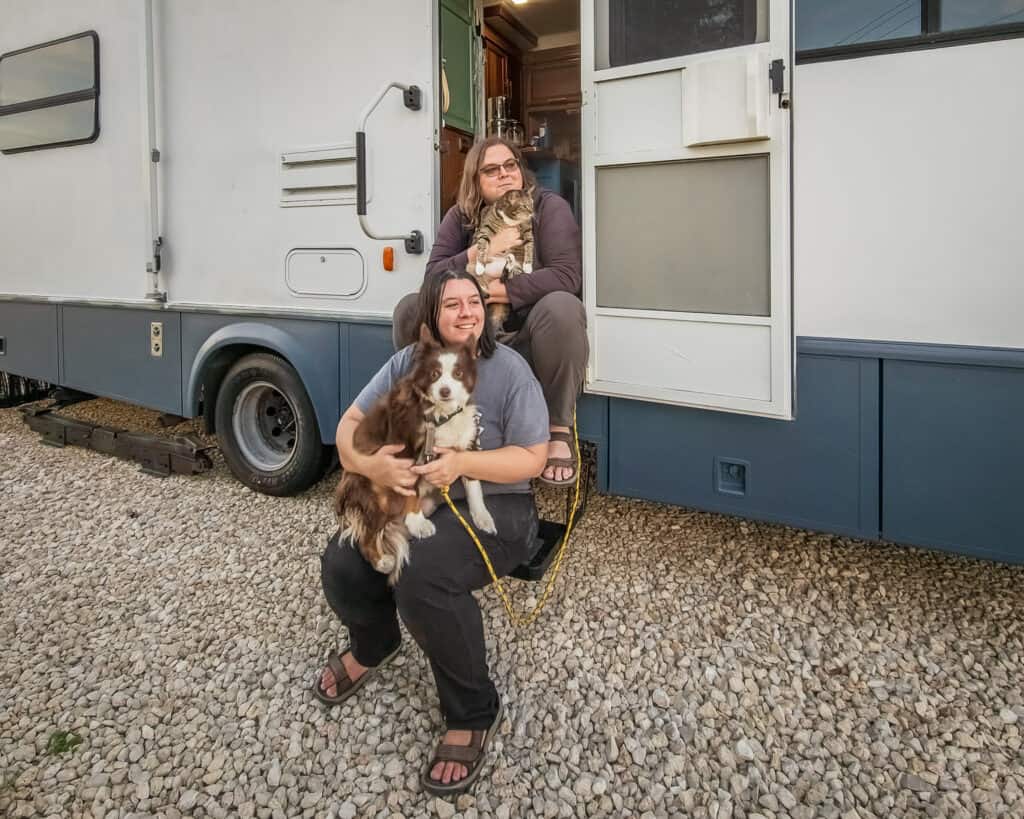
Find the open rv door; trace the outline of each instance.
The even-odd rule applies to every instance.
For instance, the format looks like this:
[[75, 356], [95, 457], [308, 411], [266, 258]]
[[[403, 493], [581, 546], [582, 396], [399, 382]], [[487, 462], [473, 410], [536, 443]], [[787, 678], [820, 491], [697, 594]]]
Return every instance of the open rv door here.
[[789, 90], [791, 77], [791, 2], [785, 0], [597, 0], [581, 3], [585, 298], [591, 347], [587, 392], [788, 419], [792, 418], [791, 199]]
[[436, 126], [437, 8], [432, 0], [307, 0], [297, 6], [160, 3], [157, 34], [161, 49], [167, 225], [166, 287], [171, 306], [246, 310], [265, 309], [309, 315], [319, 311], [389, 319], [398, 299], [417, 288], [436, 227]]

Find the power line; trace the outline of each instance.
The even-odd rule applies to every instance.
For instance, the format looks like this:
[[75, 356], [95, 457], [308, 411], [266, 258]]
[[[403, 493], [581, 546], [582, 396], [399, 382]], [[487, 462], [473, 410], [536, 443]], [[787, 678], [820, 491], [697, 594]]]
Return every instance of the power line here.
[[919, 0], [903, 0], [881, 14], [871, 19], [835, 43], [835, 45], [841, 45], [851, 38], [866, 32], [865, 29], [869, 30], [882, 22], [887, 18], [894, 14], [898, 14], [904, 11], [903, 7], [915, 4]]
[[920, 18], [915, 14], [890, 29], [878, 37], [879, 40], [884, 40], [891, 34], [897, 31], [904, 26]]

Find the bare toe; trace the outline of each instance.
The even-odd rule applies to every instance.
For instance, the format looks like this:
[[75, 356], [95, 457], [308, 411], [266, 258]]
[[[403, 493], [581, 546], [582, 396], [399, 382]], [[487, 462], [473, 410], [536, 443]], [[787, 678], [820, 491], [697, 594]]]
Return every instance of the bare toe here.
[[322, 690], [330, 697], [336, 696], [336, 680], [329, 668], [325, 668], [322, 674], [320, 686]]

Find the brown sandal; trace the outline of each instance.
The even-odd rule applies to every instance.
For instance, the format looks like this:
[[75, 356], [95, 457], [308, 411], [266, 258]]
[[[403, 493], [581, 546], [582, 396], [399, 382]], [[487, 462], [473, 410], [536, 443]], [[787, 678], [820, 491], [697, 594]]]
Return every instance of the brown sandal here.
[[574, 470], [571, 477], [559, 480], [544, 477], [543, 472], [539, 479], [543, 482], [552, 486], [561, 487], [573, 485], [577, 478], [579, 468], [578, 453], [575, 447], [575, 442], [571, 432], [550, 431], [550, 440], [562, 442], [568, 445], [571, 453], [576, 453], [571, 457], [567, 458], [549, 457], [545, 465], [544, 471], [553, 467], [570, 468]]
[[332, 706], [339, 705], [359, 690], [370, 679], [377, 675], [380, 669], [392, 660], [398, 653], [400, 646], [376, 666], [369, 668], [354, 682], [349, 676], [341, 659], [342, 655], [351, 649], [345, 648], [340, 654], [336, 651], [331, 651], [327, 657], [327, 666], [331, 671], [335, 679], [336, 694], [332, 696], [326, 693], [321, 684], [322, 671], [315, 681], [312, 690], [315, 697], [326, 704]]
[[[433, 757], [421, 775], [421, 786], [427, 791], [435, 795], [442, 796], [458, 794], [467, 791], [480, 774], [489, 744], [503, 718], [503, 705], [499, 705], [498, 711], [491, 726], [486, 730], [475, 730], [471, 732], [471, 740], [469, 745], [455, 745], [440, 743], [435, 751]], [[446, 784], [431, 777], [431, 772], [436, 765], [445, 762], [454, 762], [465, 766], [469, 772], [465, 778]]]

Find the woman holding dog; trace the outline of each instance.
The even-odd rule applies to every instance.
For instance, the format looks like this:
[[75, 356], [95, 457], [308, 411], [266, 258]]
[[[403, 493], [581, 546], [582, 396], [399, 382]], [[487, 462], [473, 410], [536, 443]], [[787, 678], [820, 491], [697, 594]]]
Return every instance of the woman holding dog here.
[[[567, 202], [555, 193], [539, 188], [516, 146], [498, 137], [491, 137], [476, 144], [467, 155], [457, 201], [443, 219], [426, 268], [425, 280], [450, 268], [464, 270], [477, 259], [473, 238], [482, 208], [496, 201], [508, 190], [525, 190], [533, 194], [535, 257], [534, 272], [489, 286], [489, 302], [509, 304], [513, 312], [498, 340], [519, 352], [531, 365], [542, 386], [550, 419], [550, 439], [548, 456], [541, 480], [561, 487], [574, 483], [578, 466], [573, 455], [570, 432], [576, 400], [582, 385], [589, 352], [584, 308], [579, 296], [583, 287], [580, 233]], [[414, 293], [402, 299], [395, 309], [393, 323], [396, 350], [414, 342], [418, 333], [417, 299]], [[498, 233], [491, 244], [491, 255], [498, 258], [521, 243], [517, 229], [508, 228]]]
[[[352, 544], [334, 535], [322, 557], [322, 582], [327, 602], [349, 630], [350, 647], [331, 654], [313, 689], [317, 698], [333, 706], [349, 698], [397, 654], [401, 640], [398, 614], [428, 658], [436, 682], [441, 709], [448, 729], [420, 779], [425, 790], [449, 795], [465, 790], [478, 777], [489, 742], [501, 721], [502, 705], [488, 671], [481, 613], [471, 592], [489, 584], [492, 579], [480, 554], [451, 510], [444, 504], [431, 516], [435, 535], [410, 541], [410, 559], [392, 588], [386, 575], [375, 570]], [[472, 399], [480, 415], [480, 449], [473, 451], [441, 451], [438, 458], [417, 467], [401, 446], [385, 446], [369, 456], [353, 447], [354, 431], [376, 401], [413, 368], [413, 347], [400, 350], [378, 373], [343, 415], [336, 434], [342, 466], [402, 495], [411, 495], [420, 477], [437, 487], [450, 486], [455, 497], [459, 476], [480, 479], [497, 534], [478, 533], [499, 577], [527, 560], [537, 534], [538, 517], [529, 481], [543, 471], [548, 453], [548, 414], [541, 387], [525, 361], [509, 348], [496, 343], [479, 286], [464, 266], [429, 277], [420, 294], [419, 313], [434, 339], [449, 347], [475, 343], [477, 378]], [[464, 499], [455, 502], [464, 518], [470, 518]]]

